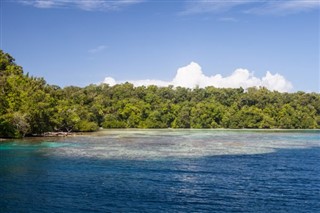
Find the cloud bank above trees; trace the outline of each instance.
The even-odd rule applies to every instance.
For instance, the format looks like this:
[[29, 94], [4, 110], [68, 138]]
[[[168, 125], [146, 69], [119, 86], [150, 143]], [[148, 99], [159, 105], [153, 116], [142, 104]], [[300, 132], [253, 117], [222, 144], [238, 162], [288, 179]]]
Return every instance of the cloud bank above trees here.
[[103, 82], [112, 86], [116, 84], [120, 84], [125, 82], [129, 82], [136, 86], [147, 86], [151, 85], [162, 86], [167, 86], [172, 85], [175, 87], [182, 86], [180, 87], [193, 88], [198, 87], [203, 88], [209, 86], [213, 86], [219, 88], [237, 88], [241, 87], [245, 89], [252, 87], [265, 87], [270, 90], [275, 90], [281, 92], [290, 92], [293, 88], [292, 84], [281, 75], [277, 73], [273, 75], [271, 72], [267, 71], [265, 76], [261, 78], [255, 77], [253, 73], [246, 69], [236, 69], [231, 75], [224, 77], [220, 74], [218, 74], [211, 76], [206, 76], [203, 72], [201, 66], [195, 62], [191, 62], [190, 64], [184, 67], [179, 68], [175, 76], [172, 81], [152, 80], [153, 79], [139, 80], [134, 80], [118, 81], [111, 77], [106, 77]]

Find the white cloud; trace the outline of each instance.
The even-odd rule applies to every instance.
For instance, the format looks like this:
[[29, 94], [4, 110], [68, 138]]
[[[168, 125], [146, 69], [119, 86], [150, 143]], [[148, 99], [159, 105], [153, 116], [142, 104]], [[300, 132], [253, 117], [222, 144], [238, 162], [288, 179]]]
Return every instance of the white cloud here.
[[286, 15], [295, 13], [304, 12], [320, 8], [320, 1], [318, 0], [289, 0], [285, 1], [271, 1], [267, 3], [259, 5], [259, 6], [251, 8], [244, 12], [249, 13], [263, 15], [271, 14], [276, 15]]
[[201, 13], [208, 13], [210, 12], [217, 13], [226, 11], [234, 7], [254, 2], [255, 1], [249, 0], [237, 0], [219, 1], [211, 0], [213, 1], [205, 0], [201, 0], [197, 1], [188, 1], [186, 5], [186, 9], [180, 13], [183, 15], [187, 15]]
[[[40, 8], [48, 8], [56, 6], [56, 3], [53, 1], [40, 0], [36, 0], [35, 2], [34, 0], [34, 6]], [[27, 1], [24, 1], [27, 5], [28, 4], [30, 3], [31, 5], [31, 2], [28, 1], [29, 2], [27, 3]]]
[[108, 84], [111, 86], [113, 86], [117, 84], [117, 82], [115, 81], [116, 80], [110, 77], [106, 77], [103, 82], [103, 83]]
[[33, 6], [39, 8], [78, 8], [84, 10], [90, 11], [97, 10], [117, 10], [129, 5], [136, 4], [141, 2], [144, 0], [90, 0], [19, 0], [17, 1], [23, 4]]
[[138, 80], [128, 81], [134, 84], [136, 86], [145, 86], [156, 85], [161, 87], [165, 87], [173, 84], [170, 82], [159, 80], [145, 79], [147, 80]]
[[262, 86], [266, 87], [267, 88], [271, 88], [274, 90], [280, 91], [281, 92], [285, 92], [290, 91], [293, 87], [291, 83], [289, 82], [282, 76], [277, 73], [274, 75], [273, 75], [268, 71], [266, 74], [266, 76], [262, 78]]
[[180, 86], [190, 88], [192, 88], [198, 85], [198, 86], [202, 86], [202, 84], [206, 82], [206, 76], [202, 73], [202, 69], [201, 68], [197, 63], [193, 62], [192, 61], [189, 65], [178, 69], [175, 77], [172, 82], [173, 85], [176, 86]]
[[100, 52], [107, 48], [107, 46], [103, 45], [101, 45], [97, 47], [89, 50], [88, 52], [93, 54], [96, 53]]
[[196, 1], [187, 2], [185, 10], [179, 14], [185, 15], [205, 13], [218, 13], [225, 12], [239, 6], [241, 12], [264, 15], [263, 14], [285, 15], [295, 13], [312, 10], [315, 9], [319, 9], [320, 5], [320, 0], [286, 0], [272, 1], [250, 0], [230, 0], [226, 1], [212, 0], [202, 0]]
[[18, 2], [23, 4], [33, 6], [39, 8], [50, 8], [59, 7], [64, 5], [71, 2], [69, 1], [71, 0], [18, 0]]
[[271, 90], [275, 90], [281, 92], [289, 92], [293, 88], [291, 83], [278, 73], [272, 74], [268, 71], [264, 77], [260, 78], [255, 77], [253, 73], [248, 71], [247, 69], [237, 69], [229, 76], [224, 77], [219, 74], [212, 76], [206, 76], [202, 71], [201, 66], [194, 62], [191, 62], [188, 66], [182, 67], [178, 69], [176, 75], [172, 81], [151, 80], [147, 80], [117, 81], [110, 77], [105, 78], [103, 82], [112, 86], [116, 84], [120, 84], [125, 82], [129, 82], [137, 86], [150, 86], [148, 85], [167, 86], [172, 85], [175, 87], [179, 86], [183, 87], [192, 88], [198, 87], [203, 88], [209, 86], [213, 86], [219, 88], [237, 88], [242, 87], [246, 89], [250, 87], [265, 87]]

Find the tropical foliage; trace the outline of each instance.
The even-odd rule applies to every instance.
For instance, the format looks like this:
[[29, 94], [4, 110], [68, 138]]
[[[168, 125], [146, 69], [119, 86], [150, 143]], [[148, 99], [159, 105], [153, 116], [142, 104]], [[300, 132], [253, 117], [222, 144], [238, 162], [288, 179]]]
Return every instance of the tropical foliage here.
[[171, 86], [167, 87], [147, 86], [134, 87], [130, 82], [113, 86], [105, 84], [88, 86], [83, 88], [72, 86], [61, 88], [57, 86], [47, 84], [43, 78], [30, 77], [28, 74], [24, 74], [22, 68], [16, 64], [14, 58], [0, 50], [0, 137], [22, 137], [26, 135], [37, 134], [53, 131], [96, 131], [99, 127], [108, 128], [283, 128], [287, 129], [320, 128], [320, 94], [300, 92], [292, 93], [281, 93], [263, 88], [249, 88], [246, 92], [241, 88], [236, 89], [211, 87], [190, 89], [179, 87], [175, 88]]

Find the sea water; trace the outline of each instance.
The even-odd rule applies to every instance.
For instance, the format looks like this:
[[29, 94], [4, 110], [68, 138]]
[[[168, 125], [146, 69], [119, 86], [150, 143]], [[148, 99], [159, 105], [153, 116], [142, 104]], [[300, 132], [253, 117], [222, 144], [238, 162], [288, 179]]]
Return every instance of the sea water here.
[[0, 142], [0, 212], [143, 212], [288, 212], [320, 212], [320, 131], [316, 130], [305, 131], [215, 130], [105, 130], [96, 133], [73, 137], [55, 138], [38, 138]]

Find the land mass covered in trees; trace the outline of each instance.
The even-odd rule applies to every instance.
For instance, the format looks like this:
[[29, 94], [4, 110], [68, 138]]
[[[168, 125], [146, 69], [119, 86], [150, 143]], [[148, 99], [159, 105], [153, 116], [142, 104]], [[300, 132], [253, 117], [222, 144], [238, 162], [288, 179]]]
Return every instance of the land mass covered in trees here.
[[26, 135], [41, 135], [46, 132], [63, 131], [67, 132], [88, 131], [97, 131], [100, 127], [107, 128], [270, 128], [293, 129], [311, 129], [320, 128], [320, 94], [300, 92], [292, 93], [280, 93], [276, 91], [270, 91], [265, 88], [250, 88], [245, 91], [241, 88], [236, 89], [211, 87], [190, 89], [186, 88], [169, 86], [169, 87], [146, 86], [135, 87], [129, 83], [110, 86], [106, 84], [96, 85], [90, 85], [83, 88], [74, 86], [62, 87], [47, 84], [43, 78], [33, 77], [23, 73], [22, 67], [18, 66], [12, 56], [0, 50], [0, 137], [22, 137]]

